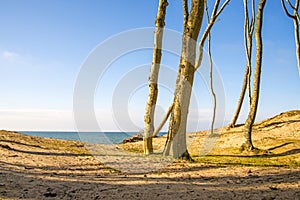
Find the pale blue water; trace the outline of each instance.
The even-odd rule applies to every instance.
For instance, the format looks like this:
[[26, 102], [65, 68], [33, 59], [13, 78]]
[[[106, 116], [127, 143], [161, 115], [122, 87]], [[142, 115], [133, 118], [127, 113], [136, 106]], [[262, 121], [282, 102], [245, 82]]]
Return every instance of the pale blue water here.
[[[78, 132], [65, 132], [35, 131], [20, 131], [20, 133], [21, 133], [32, 136], [37, 136], [47, 138], [51, 138], [67, 140], [81, 141], [86, 142], [100, 144], [117, 144], [122, 143], [122, 141], [126, 138], [128, 138], [137, 133], [135, 132], [86, 132], [78, 134]], [[165, 132], [161, 132], [157, 135], [159, 136], [167, 133]]]

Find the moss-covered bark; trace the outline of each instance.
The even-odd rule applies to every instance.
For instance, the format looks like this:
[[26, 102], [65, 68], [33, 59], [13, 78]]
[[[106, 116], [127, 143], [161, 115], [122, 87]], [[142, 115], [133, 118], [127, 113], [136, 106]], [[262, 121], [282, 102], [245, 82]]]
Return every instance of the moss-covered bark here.
[[163, 32], [165, 24], [166, 7], [168, 6], [167, 0], [160, 0], [159, 2], [157, 15], [155, 23], [156, 29], [154, 35], [154, 47], [152, 64], [150, 72], [149, 81], [149, 92], [144, 119], [144, 153], [149, 154], [153, 152], [152, 140], [154, 129], [154, 117], [155, 109], [158, 93], [158, 89], [157, 85], [160, 66], [162, 54], [162, 46]]
[[170, 155], [170, 151], [172, 148], [172, 154], [174, 158], [178, 158], [191, 159], [187, 150], [186, 139], [186, 132], [187, 118], [192, 88], [194, 77], [195, 68], [196, 50], [196, 43], [202, 23], [202, 22], [206, 0], [192, 0], [191, 10], [188, 16], [187, 22], [184, 25], [184, 31], [182, 39], [181, 59], [180, 60], [179, 68], [174, 95], [173, 108], [170, 119], [168, 134], [168, 138], [166, 146], [164, 153], [166, 156]]

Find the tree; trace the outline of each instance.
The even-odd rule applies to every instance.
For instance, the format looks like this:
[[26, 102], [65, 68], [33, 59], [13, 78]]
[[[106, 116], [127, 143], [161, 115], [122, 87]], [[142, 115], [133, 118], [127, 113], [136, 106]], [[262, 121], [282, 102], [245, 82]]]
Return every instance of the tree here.
[[228, 128], [234, 128], [236, 124], [238, 118], [242, 107], [248, 85], [248, 89], [249, 105], [251, 106], [251, 85], [250, 81], [252, 64], [251, 61], [252, 57], [253, 35], [254, 30], [255, 18], [254, 0], [252, 0], [252, 14], [251, 23], [249, 23], [248, 1], [249, 0], [244, 0], [244, 11], [245, 15], [244, 28], [244, 34], [245, 48], [247, 61], [246, 66], [246, 70], [244, 76], [242, 87], [236, 110], [232, 119], [228, 126]]
[[[174, 94], [173, 107], [172, 112], [170, 117], [170, 121], [168, 133], [168, 142], [164, 154], [168, 156], [170, 152], [171, 144], [172, 141], [173, 157], [178, 158], [185, 157], [186, 159], [190, 159], [189, 153], [187, 152], [186, 139], [186, 127], [188, 111], [195, 69], [196, 47], [196, 43], [202, 23], [203, 16], [204, 12], [205, 0], [192, 0], [191, 9], [190, 13], [187, 15], [185, 14], [184, 31], [183, 29], [182, 44], [181, 55], [178, 74], [176, 82], [176, 86]], [[185, 8], [184, 13], [186, 13], [187, 7], [186, 1], [184, 1]]]
[[[211, 51], [211, 33], [209, 32], [207, 41], [207, 45], [208, 53], [210, 64], [210, 88], [213, 99], [213, 113], [211, 125], [211, 135], [215, 134], [214, 133], [214, 128], [216, 115], [217, 103], [217, 97], [214, 90], [213, 83], [213, 63]], [[206, 3], [206, 16], [209, 24], [210, 18], [208, 10], [208, 6]]]
[[286, 1], [289, 6], [293, 11], [293, 14], [290, 14], [286, 6], [286, 3], [282, 0], [281, 0], [283, 8], [287, 16], [293, 19], [294, 25], [294, 31], [296, 47], [296, 53], [298, 65], [299, 76], [300, 74], [300, 50], [299, 33], [299, 26], [300, 20], [298, 12], [299, 6], [299, 0], [296, 0], [295, 5], [293, 6], [290, 1], [291, 0], [286, 0]]
[[191, 9], [188, 13], [188, 7], [187, 0], [183, 0], [184, 20], [181, 55], [178, 73], [174, 95], [173, 105], [168, 132], [167, 140], [164, 151], [164, 155], [169, 156], [172, 145], [172, 153], [174, 158], [178, 158], [192, 160], [188, 152], [186, 142], [186, 133], [187, 119], [194, 76], [194, 73], [201, 64], [203, 52], [202, 51], [205, 41], [212, 27], [218, 16], [226, 5], [228, 4], [229, 0], [225, 1], [222, 7], [218, 11], [220, 0], [216, 0], [210, 21], [203, 34], [199, 44], [198, 57], [196, 61], [196, 43], [202, 23], [204, 12], [204, 8], [206, 4], [206, 0], [192, 0]]
[[252, 141], [252, 129], [256, 116], [258, 104], [259, 97], [260, 83], [261, 76], [262, 58], [263, 51], [262, 34], [263, 14], [266, 1], [267, 0], [260, 0], [259, 3], [257, 11], [256, 22], [255, 38], [256, 42], [256, 64], [254, 76], [253, 87], [253, 93], [251, 99], [251, 103], [249, 113], [244, 128], [244, 141], [242, 145], [242, 150], [252, 151], [254, 148]]
[[144, 118], [144, 154], [149, 154], [153, 152], [152, 140], [154, 129], [154, 116], [158, 93], [158, 89], [157, 85], [160, 66], [162, 54], [162, 46], [163, 32], [165, 24], [166, 7], [168, 6], [167, 0], [159, 0], [158, 10], [155, 23], [156, 27], [154, 35], [154, 47], [152, 64], [150, 72], [149, 81], [149, 91], [148, 100], [146, 106], [146, 110]]

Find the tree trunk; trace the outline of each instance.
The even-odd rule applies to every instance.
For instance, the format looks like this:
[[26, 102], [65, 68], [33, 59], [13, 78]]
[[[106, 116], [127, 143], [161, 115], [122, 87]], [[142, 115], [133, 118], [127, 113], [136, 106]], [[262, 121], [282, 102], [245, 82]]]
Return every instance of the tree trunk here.
[[244, 0], [244, 11], [245, 15], [244, 28], [244, 41], [247, 60], [246, 69], [244, 76], [242, 87], [236, 110], [232, 119], [229, 125], [228, 124], [228, 128], [234, 128], [235, 126], [241, 110], [245, 96], [246, 91], [248, 85], [248, 88], [249, 106], [251, 107], [251, 83], [250, 83], [252, 63], [251, 62], [252, 56], [253, 30], [255, 21], [254, 12], [254, 1], [252, 1], [252, 15], [251, 24], [249, 24], [248, 4], [248, 0]]
[[202, 22], [204, 12], [205, 0], [192, 0], [191, 10], [188, 19], [188, 21], [184, 27], [184, 31], [182, 39], [181, 59], [180, 60], [179, 70], [176, 82], [176, 86], [174, 95], [173, 108], [171, 115], [170, 120], [167, 143], [164, 151], [164, 155], [168, 156], [170, 154], [170, 150], [172, 147], [172, 153], [174, 158], [192, 159], [191, 158], [187, 150], [186, 137], [186, 129], [188, 112], [193, 82], [195, 69], [196, 48], [196, 44]]
[[[300, 44], [299, 39], [299, 22], [297, 18], [296, 17], [293, 19], [294, 23], [294, 32], [295, 36], [296, 48], [296, 54], [297, 58], [298, 70], [300, 76], [300, 46], [299, 42]], [[294, 14], [298, 16], [298, 12], [295, 8]], [[297, 1], [297, 8], [299, 4], [299, 1]]]
[[240, 95], [236, 109], [236, 110], [232, 119], [229, 125], [228, 124], [228, 128], [234, 128], [236, 124], [238, 118], [241, 110], [245, 95], [248, 83], [249, 80], [250, 82], [249, 75], [250, 71], [250, 67], [248, 65], [246, 68], [246, 71], [244, 75], [243, 83]]
[[162, 45], [163, 31], [165, 24], [166, 7], [168, 6], [167, 0], [160, 0], [159, 2], [157, 15], [155, 23], [156, 29], [154, 35], [154, 48], [152, 64], [150, 72], [149, 81], [149, 91], [148, 100], [146, 106], [146, 110], [144, 118], [144, 154], [148, 154], [153, 153], [153, 149], [152, 140], [154, 128], [154, 115], [158, 92], [157, 84], [162, 54], [162, 49], [161, 51]]
[[[214, 128], [216, 115], [217, 103], [217, 98], [214, 90], [213, 81], [213, 63], [211, 51], [211, 34], [210, 32], [208, 33], [207, 46], [209, 59], [210, 69], [210, 89], [213, 99], [213, 113], [211, 125], [210, 131], [211, 133], [209, 134], [213, 135], [214, 133]], [[210, 21], [210, 17], [208, 11], [208, 6], [206, 3], [206, 14], [207, 22], [209, 23]]]
[[262, 42], [262, 33], [263, 13], [264, 9], [266, 1], [267, 0], [260, 0], [258, 7], [256, 22], [256, 29], [255, 33], [256, 45], [256, 66], [254, 75], [253, 90], [252, 98], [251, 103], [250, 109], [247, 120], [246, 121], [244, 129], [244, 142], [242, 145], [242, 149], [245, 150], [250, 151], [254, 149], [254, 147], [252, 141], [252, 127], [254, 123], [256, 116], [258, 104], [259, 96], [260, 85], [260, 81], [262, 62], [263, 45]]
[[297, 0], [295, 1], [295, 5], [293, 6], [289, 0], [287, 2], [287, 3], [292, 10], [293, 10], [293, 14], [290, 14], [286, 7], [284, 0], [281, 0], [282, 5], [285, 12], [287, 16], [293, 19], [294, 25], [295, 42], [296, 44], [296, 52], [298, 68], [299, 76], [300, 74], [300, 53], [299, 30], [299, 26], [300, 20], [298, 12], [299, 6], [299, 0]]
[[173, 103], [168, 109], [165, 115], [165, 116], [162, 121], [153, 133], [153, 135], [151, 136], [156, 137], [162, 128], [165, 124], [171, 113], [173, 107]]

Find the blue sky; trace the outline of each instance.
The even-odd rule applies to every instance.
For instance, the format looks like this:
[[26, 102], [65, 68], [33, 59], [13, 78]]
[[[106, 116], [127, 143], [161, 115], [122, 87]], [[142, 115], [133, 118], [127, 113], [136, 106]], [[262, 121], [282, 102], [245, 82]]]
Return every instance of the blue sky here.
[[[157, 9], [157, 1], [135, 0], [126, 1], [116, 0], [107, 1], [91, 0], [86, 1], [80, 0], [43, 0], [0, 0], [0, 77], [1, 81], [0, 88], [1, 95], [0, 114], [0, 129], [19, 130], [74, 130], [75, 126], [73, 118], [73, 92], [77, 76], [83, 63], [93, 49], [100, 43], [112, 36], [121, 32], [136, 28], [153, 27]], [[300, 80], [297, 70], [292, 20], [286, 17], [281, 8], [280, 1], [267, 1], [263, 31], [264, 45], [264, 55], [262, 77], [261, 95], [257, 120], [272, 116], [281, 112], [300, 108]], [[239, 94], [244, 72], [245, 58], [243, 43], [243, 9], [242, 1], [232, 1], [221, 15], [212, 32], [213, 36], [212, 46], [214, 62], [222, 77], [226, 99], [226, 110], [225, 121], [230, 120], [235, 108]], [[147, 50], [140, 52], [136, 52], [123, 56], [113, 63], [111, 70], [107, 72], [99, 84], [104, 81], [106, 86], [100, 85], [95, 93], [95, 109], [99, 122], [103, 125], [105, 130], [118, 130], [111, 108], [111, 99], [118, 80], [137, 66], [151, 63], [152, 51]], [[199, 91], [197, 103], [199, 109], [200, 121], [199, 129], [208, 127], [211, 110], [211, 98], [203, 80], [198, 76], [195, 81], [194, 91]], [[143, 118], [147, 90], [146, 86], [134, 92], [128, 102], [129, 114], [137, 127], [141, 127]], [[181, 1], [170, 1], [167, 11], [166, 28], [182, 32], [182, 14]], [[161, 89], [157, 118], [157, 122], [172, 99], [172, 92], [167, 89]], [[178, 57], [165, 53], [162, 63], [176, 70], [178, 63]], [[247, 106], [243, 107], [240, 122], [244, 120], [247, 115]], [[129, 131], [130, 127], [121, 127]]]

